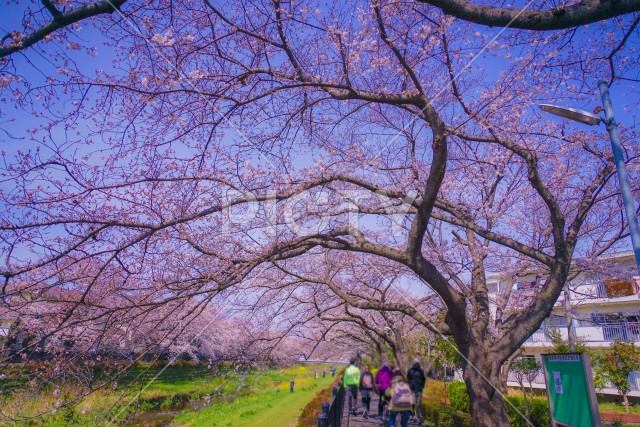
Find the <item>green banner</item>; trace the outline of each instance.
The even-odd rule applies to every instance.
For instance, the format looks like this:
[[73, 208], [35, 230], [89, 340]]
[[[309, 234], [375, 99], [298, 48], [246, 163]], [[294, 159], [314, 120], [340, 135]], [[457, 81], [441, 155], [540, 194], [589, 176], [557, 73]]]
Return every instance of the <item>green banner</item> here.
[[542, 356], [548, 399], [553, 426], [564, 425], [572, 427], [597, 427], [601, 425], [589, 359], [587, 355], [581, 354], [548, 354]]

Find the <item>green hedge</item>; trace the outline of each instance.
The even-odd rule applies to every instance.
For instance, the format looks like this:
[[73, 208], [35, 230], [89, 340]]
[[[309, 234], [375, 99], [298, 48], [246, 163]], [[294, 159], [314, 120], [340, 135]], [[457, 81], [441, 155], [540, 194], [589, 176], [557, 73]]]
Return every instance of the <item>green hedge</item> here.
[[[541, 398], [534, 398], [531, 405], [530, 415], [529, 418], [536, 427], [546, 427], [550, 426], [550, 416], [547, 399]], [[517, 411], [510, 405], [506, 404], [506, 408], [510, 421], [512, 427], [529, 427], [529, 425]], [[520, 396], [511, 396], [507, 399], [523, 414], [525, 414], [525, 407], [524, 398]]]
[[462, 412], [469, 413], [469, 409], [470, 403], [465, 382], [455, 381], [449, 385], [448, 390], [449, 399], [451, 407], [457, 410]]
[[436, 427], [472, 427], [471, 415], [463, 413], [458, 412], [450, 406], [442, 403], [432, 401], [428, 401], [423, 403], [423, 408], [425, 419], [432, 423]]
[[[455, 413], [458, 411], [468, 413], [470, 405], [465, 383], [457, 381], [450, 384], [448, 388], [448, 392], [450, 403], [449, 413], [446, 414], [452, 413], [454, 417], [460, 415]], [[529, 425], [519, 413], [525, 414], [525, 402], [523, 397], [519, 396], [511, 396], [507, 398], [512, 405], [506, 402], [505, 405], [512, 427], [528, 427]], [[533, 398], [529, 419], [537, 427], [546, 427], [550, 426], [550, 417], [547, 399], [542, 398]], [[441, 427], [434, 418], [433, 422], [439, 427]], [[461, 420], [459, 424], [453, 425], [464, 425]], [[450, 424], [443, 424], [444, 427]]]

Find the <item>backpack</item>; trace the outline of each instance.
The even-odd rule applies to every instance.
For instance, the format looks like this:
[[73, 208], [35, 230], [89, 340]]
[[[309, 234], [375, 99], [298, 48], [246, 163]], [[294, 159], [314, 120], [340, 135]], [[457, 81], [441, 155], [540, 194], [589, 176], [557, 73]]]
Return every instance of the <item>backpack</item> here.
[[409, 407], [414, 404], [413, 399], [414, 401], [413, 395], [408, 384], [404, 382], [397, 382], [392, 385], [392, 393], [391, 401], [392, 407]]
[[373, 389], [373, 386], [372, 375], [366, 375], [366, 374], [362, 376], [362, 387], [365, 389]]

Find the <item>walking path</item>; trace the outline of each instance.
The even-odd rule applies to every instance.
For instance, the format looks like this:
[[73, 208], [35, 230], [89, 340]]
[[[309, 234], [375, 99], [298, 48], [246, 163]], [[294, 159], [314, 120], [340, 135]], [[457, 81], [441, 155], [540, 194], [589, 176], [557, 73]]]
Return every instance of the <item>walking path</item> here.
[[[346, 402], [344, 406], [343, 421], [343, 426], [354, 427], [379, 427], [383, 426], [382, 420], [376, 417], [372, 419], [371, 415], [377, 416], [378, 410], [378, 397], [374, 392], [370, 405], [370, 415], [368, 419], [364, 419], [362, 415], [363, 413], [362, 401], [359, 398], [357, 409], [357, 416], [348, 416], [348, 406]], [[408, 426], [419, 426], [417, 422], [410, 421]], [[345, 420], [348, 419], [348, 424]]]
[[[382, 424], [382, 420], [378, 418], [374, 418], [370, 417], [368, 419], [364, 419], [362, 415], [364, 409], [360, 400], [360, 396], [358, 396], [358, 405], [356, 410], [358, 415], [354, 416], [348, 416], [348, 405], [345, 401], [344, 410], [344, 415], [348, 417], [349, 421], [348, 424], [344, 424], [345, 426], [352, 427], [380, 427]], [[377, 415], [378, 409], [378, 396], [373, 392], [372, 397], [370, 405], [370, 415]]]

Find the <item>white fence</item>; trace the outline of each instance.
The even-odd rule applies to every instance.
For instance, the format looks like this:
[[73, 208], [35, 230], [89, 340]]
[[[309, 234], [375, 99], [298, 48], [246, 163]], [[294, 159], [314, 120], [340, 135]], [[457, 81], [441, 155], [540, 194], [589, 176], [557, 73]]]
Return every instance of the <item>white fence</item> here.
[[[631, 391], [640, 391], [640, 371], [635, 371], [630, 374], [628, 378], [631, 386]], [[535, 385], [545, 385], [544, 375], [542, 371], [533, 379], [532, 384]], [[513, 372], [509, 372], [507, 381], [517, 383], [517, 379]], [[529, 383], [525, 378], [524, 383], [524, 387], [529, 387]], [[613, 388], [612, 384], [608, 384], [606, 388]]]
[[[579, 326], [574, 328], [578, 338], [582, 338], [589, 342], [612, 342], [616, 339], [625, 340], [640, 341], [640, 323], [636, 322], [631, 322], [627, 323], [609, 323], [590, 326]], [[526, 341], [529, 343], [538, 343], [551, 342], [544, 329], [539, 329]], [[558, 332], [560, 333], [563, 340], [567, 339], [567, 328], [558, 328]]]

